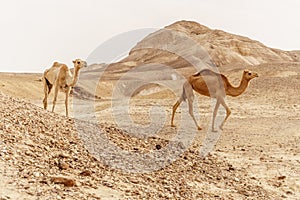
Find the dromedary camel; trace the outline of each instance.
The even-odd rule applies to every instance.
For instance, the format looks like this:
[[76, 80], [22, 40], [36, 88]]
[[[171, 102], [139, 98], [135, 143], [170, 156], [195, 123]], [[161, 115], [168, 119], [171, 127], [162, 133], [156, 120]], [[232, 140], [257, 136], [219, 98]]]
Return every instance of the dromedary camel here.
[[82, 61], [81, 59], [77, 59], [73, 61], [74, 65], [74, 72], [73, 76], [69, 68], [64, 64], [56, 62], [54, 62], [53, 66], [49, 69], [45, 70], [45, 71], [42, 78], [44, 85], [44, 100], [43, 98], [44, 109], [47, 109], [47, 100], [48, 96], [50, 93], [53, 86], [53, 84], [55, 89], [54, 93], [54, 97], [52, 111], [53, 113], [56, 104], [58, 92], [59, 90], [65, 93], [65, 99], [66, 115], [68, 118], [68, 100], [71, 88], [74, 87], [78, 80], [79, 72], [81, 68], [86, 67], [87, 67], [87, 65], [86, 61]]
[[226, 95], [235, 97], [241, 95], [246, 89], [250, 80], [256, 77], [259, 77], [257, 73], [246, 70], [243, 73], [242, 79], [239, 86], [237, 87], [232, 86], [225, 75], [214, 72], [208, 69], [205, 69], [189, 77], [187, 81], [183, 84], [183, 91], [181, 96], [178, 101], [174, 104], [173, 109], [171, 122], [171, 126], [175, 127], [174, 126], [173, 121], [176, 110], [182, 101], [188, 100], [189, 113], [194, 121], [199, 131], [201, 128], [197, 123], [193, 113], [193, 102], [194, 98], [193, 89], [197, 92], [202, 95], [214, 98], [217, 100], [214, 110], [213, 115], [212, 127], [212, 131], [215, 132], [214, 126], [215, 120], [220, 104], [226, 109], [226, 116], [219, 128], [222, 129], [225, 122], [228, 118], [231, 113], [230, 109], [226, 104], [224, 99]]

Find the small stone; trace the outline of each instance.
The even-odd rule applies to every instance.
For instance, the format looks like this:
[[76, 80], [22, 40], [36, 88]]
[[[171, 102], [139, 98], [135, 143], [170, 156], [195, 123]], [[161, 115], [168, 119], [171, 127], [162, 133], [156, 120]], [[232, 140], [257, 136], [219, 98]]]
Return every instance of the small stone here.
[[48, 184], [49, 183], [45, 180], [41, 180], [40, 183], [44, 184]]
[[128, 180], [132, 183], [136, 184], [139, 183], [139, 180], [138, 180], [134, 178], [128, 178]]
[[69, 178], [65, 177], [52, 177], [51, 180], [53, 183], [58, 184], [62, 184], [67, 187], [70, 187], [75, 186], [76, 183], [74, 179]]
[[279, 180], [283, 180], [287, 177], [283, 175], [284, 176], [280, 176], [276, 178]]
[[65, 170], [69, 168], [69, 165], [64, 162], [65, 161], [60, 161], [58, 164], [59, 169], [61, 170]]
[[38, 172], [33, 172], [33, 176], [36, 177], [40, 177], [42, 175]]
[[266, 160], [264, 158], [264, 157], [260, 157], [260, 161]]
[[291, 195], [294, 193], [291, 191], [286, 191], [286, 194]]
[[158, 144], [155, 146], [157, 150], [160, 150], [162, 148], [160, 144]]
[[230, 171], [234, 171], [235, 169], [235, 168], [231, 166], [227, 169]]
[[82, 171], [79, 175], [84, 176], [91, 176], [92, 172], [91, 174], [91, 171], [87, 170]]
[[60, 153], [58, 156], [62, 158], [70, 158], [70, 156], [68, 154], [64, 153]]

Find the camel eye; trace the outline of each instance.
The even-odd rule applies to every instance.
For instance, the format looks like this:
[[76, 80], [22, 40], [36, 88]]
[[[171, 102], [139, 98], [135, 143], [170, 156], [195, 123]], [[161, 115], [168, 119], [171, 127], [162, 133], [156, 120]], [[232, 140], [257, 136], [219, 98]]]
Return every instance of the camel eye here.
[[77, 64], [80, 64], [80, 61], [77, 61]]
[[253, 73], [249, 72], [248, 75], [251, 75]]

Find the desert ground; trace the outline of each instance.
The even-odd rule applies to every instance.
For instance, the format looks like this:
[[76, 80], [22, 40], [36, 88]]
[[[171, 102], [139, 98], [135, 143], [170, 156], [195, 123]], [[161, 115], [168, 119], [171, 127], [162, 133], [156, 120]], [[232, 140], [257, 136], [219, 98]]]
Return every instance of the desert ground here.
[[[52, 95], [49, 99], [49, 107], [47, 111], [42, 109], [43, 87], [40, 81], [41, 74], [26, 74], [0, 73], [0, 170], [0, 199], [165, 199], [300, 199], [300, 193], [300, 106], [299, 101], [300, 63], [271, 63], [246, 67], [258, 73], [259, 77], [252, 80], [246, 91], [241, 96], [225, 98], [232, 112], [223, 130], [216, 133], [210, 132], [213, 104], [212, 99], [196, 94], [195, 112], [199, 123], [203, 130], [199, 131], [190, 123], [192, 119], [183, 113], [188, 104], [183, 103], [176, 113], [175, 122], [178, 126], [170, 128], [170, 118], [173, 105], [179, 96], [182, 82], [178, 83], [178, 90], [173, 90], [160, 86], [153, 86], [145, 88], [129, 100], [129, 113], [133, 124], [146, 125], [163, 121], [158, 132], [152, 133], [153, 126], [144, 128], [150, 133], [139, 130], [142, 137], [134, 136], [119, 126], [114, 115], [112, 92], [116, 84], [116, 79], [110, 77], [99, 82], [96, 100], [84, 99], [76, 102], [73, 94], [71, 106], [72, 111], [78, 106], [84, 113], [86, 104], [93, 104], [99, 126], [91, 124], [88, 120], [77, 122], [74, 111], [69, 119], [65, 117], [64, 96], [61, 92], [55, 113], [50, 112]], [[179, 129], [185, 130], [183, 134], [196, 133], [191, 142], [177, 158], [160, 169], [145, 172], [129, 172], [125, 169], [117, 169], [111, 166], [109, 160], [117, 160], [126, 167], [129, 166], [119, 157], [106, 156], [108, 160], [100, 160], [87, 144], [96, 144], [96, 138], [82, 138], [75, 123], [83, 124], [84, 133], [92, 132], [95, 128], [103, 131], [113, 144], [126, 151], [143, 153], [159, 151], [172, 143]], [[241, 66], [219, 68], [229, 79], [233, 85], [238, 85], [243, 71], [245, 67]], [[203, 158], [199, 151], [211, 137], [219, 137], [211, 152]], [[151, 112], [151, 108], [156, 105], [164, 109], [163, 120], [150, 120], [152, 115], [155, 119], [156, 113]], [[61, 177], [69, 178], [71, 186], [55, 179]], [[219, 118], [224, 118], [224, 111], [219, 111]], [[177, 80], [170, 80], [173, 84]], [[85, 84], [82, 88], [89, 87]]]

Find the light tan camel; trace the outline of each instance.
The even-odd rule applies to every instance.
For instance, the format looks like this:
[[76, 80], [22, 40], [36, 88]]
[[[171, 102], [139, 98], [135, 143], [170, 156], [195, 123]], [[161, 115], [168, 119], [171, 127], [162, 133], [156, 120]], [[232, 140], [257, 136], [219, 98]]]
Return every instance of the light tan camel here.
[[226, 109], [226, 116], [219, 128], [222, 129], [225, 122], [228, 118], [231, 113], [230, 109], [226, 104], [224, 99], [226, 95], [235, 97], [241, 95], [246, 89], [250, 80], [256, 77], [259, 77], [257, 73], [246, 70], [243, 73], [242, 79], [239, 86], [237, 87], [232, 86], [225, 75], [214, 72], [208, 69], [205, 69], [189, 77], [187, 81], [183, 84], [183, 91], [181, 96], [178, 101], [174, 104], [173, 109], [171, 122], [171, 126], [175, 127], [174, 126], [173, 121], [176, 110], [181, 103], [187, 99], [189, 108], [189, 113], [194, 121], [199, 131], [201, 128], [197, 123], [193, 113], [193, 102], [194, 98], [193, 89], [200, 94], [209, 97], [216, 98], [216, 103], [213, 114], [212, 131], [215, 132], [214, 126], [215, 120], [220, 104]]
[[77, 59], [73, 61], [74, 65], [74, 72], [73, 76], [69, 68], [64, 64], [56, 62], [54, 62], [53, 66], [49, 69], [45, 70], [45, 71], [42, 78], [44, 85], [44, 100], [43, 98], [44, 109], [47, 109], [47, 100], [48, 96], [50, 93], [53, 86], [53, 84], [55, 89], [54, 93], [54, 97], [52, 111], [53, 113], [54, 111], [57, 99], [58, 92], [59, 90], [65, 93], [65, 101], [66, 115], [68, 118], [68, 100], [71, 88], [74, 87], [78, 80], [79, 72], [81, 68], [86, 67], [87, 67], [87, 65], [86, 61], [83, 61], [79, 59]]

